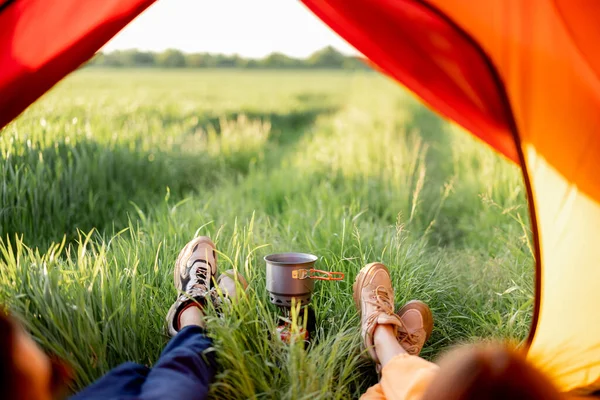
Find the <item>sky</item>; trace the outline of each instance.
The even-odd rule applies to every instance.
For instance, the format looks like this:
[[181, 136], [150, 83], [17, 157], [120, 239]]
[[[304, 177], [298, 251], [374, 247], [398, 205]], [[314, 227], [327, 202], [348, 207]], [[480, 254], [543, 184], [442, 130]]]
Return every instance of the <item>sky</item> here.
[[168, 48], [175, 48], [187, 52], [205, 52], [231, 54], [238, 54], [244, 57], [263, 57], [273, 52], [281, 52], [294, 57], [304, 57], [321, 48], [330, 45], [347, 54], [358, 54], [354, 49], [330, 29], [297, 0], [159, 0], [126, 27], [104, 47], [103, 51], [136, 48], [143, 50], [161, 51]]

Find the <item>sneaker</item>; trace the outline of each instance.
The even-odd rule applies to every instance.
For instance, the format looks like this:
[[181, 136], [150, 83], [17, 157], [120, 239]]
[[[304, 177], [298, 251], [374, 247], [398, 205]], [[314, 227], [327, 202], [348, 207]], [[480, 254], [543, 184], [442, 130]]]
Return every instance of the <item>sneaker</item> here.
[[380, 364], [375, 351], [373, 336], [375, 330], [378, 325], [392, 325], [395, 331], [403, 325], [399, 316], [394, 313], [394, 292], [389, 272], [385, 265], [378, 263], [371, 263], [362, 268], [357, 277], [353, 286], [353, 296], [355, 304], [361, 318], [361, 335], [364, 341], [364, 346], [367, 348], [369, 356], [378, 364]]
[[230, 269], [220, 274], [217, 280], [217, 288], [212, 289], [212, 299], [214, 306], [218, 308], [224, 303], [222, 302], [236, 303], [238, 299], [237, 285], [239, 284], [244, 292], [247, 288], [248, 284], [245, 278], [234, 270]]
[[190, 302], [194, 301], [202, 305], [210, 295], [211, 291], [212, 279], [216, 274], [217, 270], [217, 261], [216, 248], [212, 241], [207, 236], [201, 236], [189, 242], [180, 252], [175, 264], [174, 273], [174, 280], [175, 288], [181, 293], [175, 302], [171, 307], [166, 317], [169, 334], [172, 336], [176, 335], [179, 329], [179, 314]]
[[425, 343], [429, 338], [432, 332], [433, 326], [433, 316], [431, 310], [424, 302], [417, 300], [412, 300], [404, 305], [397, 313], [402, 322], [402, 326], [398, 327], [397, 337], [400, 344], [408, 354], [418, 356], [420, 353]]

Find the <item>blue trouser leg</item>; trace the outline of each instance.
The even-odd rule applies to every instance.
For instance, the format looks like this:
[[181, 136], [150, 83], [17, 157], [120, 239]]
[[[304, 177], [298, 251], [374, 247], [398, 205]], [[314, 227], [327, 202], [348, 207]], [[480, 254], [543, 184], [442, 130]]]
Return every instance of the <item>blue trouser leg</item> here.
[[146, 400], [157, 399], [206, 399], [210, 383], [214, 377], [216, 366], [213, 353], [204, 354], [210, 347], [212, 343], [210, 339], [206, 337], [202, 328], [195, 326], [189, 326], [182, 329], [168, 344], [163, 351], [159, 359], [152, 369], [133, 363], [125, 363], [110, 371], [104, 376], [71, 398], [71, 400], [87, 400], [104, 399], [109, 400], [142, 399]]
[[216, 366], [214, 353], [206, 353], [212, 344], [212, 340], [205, 336], [202, 328], [196, 326], [184, 328], [171, 340], [150, 372], [141, 388], [140, 399], [148, 400], [181, 399], [205, 399], [208, 393], [209, 385], [215, 374]]
[[110, 371], [91, 385], [87, 387], [82, 391], [71, 397], [71, 400], [87, 400], [104, 399], [117, 400], [134, 399], [138, 397], [141, 387], [150, 371], [149, 368], [132, 362], [128, 362], [118, 366]]

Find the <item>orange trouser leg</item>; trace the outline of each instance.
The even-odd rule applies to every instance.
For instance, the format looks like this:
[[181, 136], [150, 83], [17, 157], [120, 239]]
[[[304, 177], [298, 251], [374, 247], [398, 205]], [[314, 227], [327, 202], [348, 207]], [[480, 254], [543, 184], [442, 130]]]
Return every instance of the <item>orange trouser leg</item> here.
[[436, 375], [439, 368], [438, 366], [419, 357], [406, 354], [402, 354], [395, 357], [383, 368], [381, 378], [379, 383], [368, 389], [366, 393], [361, 396], [361, 400], [420, 400], [432, 380]]

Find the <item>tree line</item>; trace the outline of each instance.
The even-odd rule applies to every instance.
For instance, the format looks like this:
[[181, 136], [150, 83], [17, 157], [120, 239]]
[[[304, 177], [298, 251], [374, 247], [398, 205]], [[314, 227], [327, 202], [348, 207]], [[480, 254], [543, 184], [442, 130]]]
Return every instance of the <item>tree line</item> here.
[[148, 67], [171, 68], [228, 68], [269, 69], [334, 69], [365, 70], [370, 68], [361, 57], [344, 55], [333, 47], [329, 46], [315, 52], [306, 58], [295, 58], [276, 52], [260, 59], [246, 58], [236, 55], [229, 55], [206, 53], [185, 53], [176, 49], [169, 49], [161, 52], [141, 51], [136, 49], [124, 50], [118, 50], [106, 53], [98, 52], [87, 65], [91, 66], [114, 67]]

